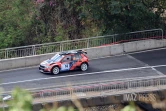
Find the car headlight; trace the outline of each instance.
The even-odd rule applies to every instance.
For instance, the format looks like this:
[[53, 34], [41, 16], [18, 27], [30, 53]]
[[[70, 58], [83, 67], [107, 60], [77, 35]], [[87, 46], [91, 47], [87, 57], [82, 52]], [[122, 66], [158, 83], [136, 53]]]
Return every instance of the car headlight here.
[[45, 66], [45, 68], [50, 68], [50, 66]]

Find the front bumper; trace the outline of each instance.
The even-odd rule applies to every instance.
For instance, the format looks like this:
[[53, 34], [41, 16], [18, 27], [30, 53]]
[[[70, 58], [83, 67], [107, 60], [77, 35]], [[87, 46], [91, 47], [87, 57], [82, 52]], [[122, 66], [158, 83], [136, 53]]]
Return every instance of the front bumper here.
[[51, 73], [51, 72], [48, 68], [44, 68], [46, 67], [40, 65], [39, 67], [39, 71], [43, 73]]

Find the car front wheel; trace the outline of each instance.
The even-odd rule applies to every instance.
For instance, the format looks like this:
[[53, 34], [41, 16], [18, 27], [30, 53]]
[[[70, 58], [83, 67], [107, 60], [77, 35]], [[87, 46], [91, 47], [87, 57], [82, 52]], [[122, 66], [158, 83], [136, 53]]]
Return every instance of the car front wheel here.
[[53, 75], [59, 74], [59, 67], [55, 66], [54, 68], [53, 66], [52, 73], [53, 74], [55, 74]]
[[88, 67], [87, 63], [82, 63], [81, 65], [81, 69], [82, 71], [86, 71], [88, 68]]

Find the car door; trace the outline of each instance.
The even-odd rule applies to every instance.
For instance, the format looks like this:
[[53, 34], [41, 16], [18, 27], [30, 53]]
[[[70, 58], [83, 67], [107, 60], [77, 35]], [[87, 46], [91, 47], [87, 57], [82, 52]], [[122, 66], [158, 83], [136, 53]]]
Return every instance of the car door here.
[[80, 66], [82, 62], [81, 59], [82, 58], [80, 54], [81, 53], [77, 53], [76, 55], [75, 53], [76, 62], [77, 60], [76, 65], [79, 66]]
[[61, 71], [66, 71], [70, 70], [71, 64], [71, 55], [67, 55], [62, 59], [61, 64]]
[[82, 62], [81, 61], [80, 62], [81, 58], [80, 54], [76, 53], [77, 54], [72, 55], [72, 65], [71, 70], [74, 70], [75, 68], [80, 66]]

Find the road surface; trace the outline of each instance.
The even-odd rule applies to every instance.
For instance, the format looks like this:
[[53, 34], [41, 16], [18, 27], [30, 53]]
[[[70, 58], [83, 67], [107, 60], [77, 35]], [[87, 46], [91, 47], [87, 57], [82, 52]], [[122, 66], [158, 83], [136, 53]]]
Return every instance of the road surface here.
[[33, 88], [46, 87], [62, 85], [69, 84], [81, 83], [97, 81], [109, 80], [118, 79], [132, 78], [139, 77], [154, 76], [165, 75], [166, 73], [166, 49], [160, 49], [156, 50], [142, 52], [139, 52], [110, 57], [101, 58], [97, 59], [90, 60], [89, 65], [90, 63], [89, 70], [85, 72], [79, 71], [74, 71], [61, 73], [58, 75], [53, 75], [40, 73], [37, 66], [36, 66], [29, 68], [25, 68], [6, 71], [1, 71], [0, 74], [0, 79], [1, 85], [0, 87], [3, 87], [5, 91], [9, 91], [13, 89], [14, 87], [18, 86], [22, 88], [30, 89]]

